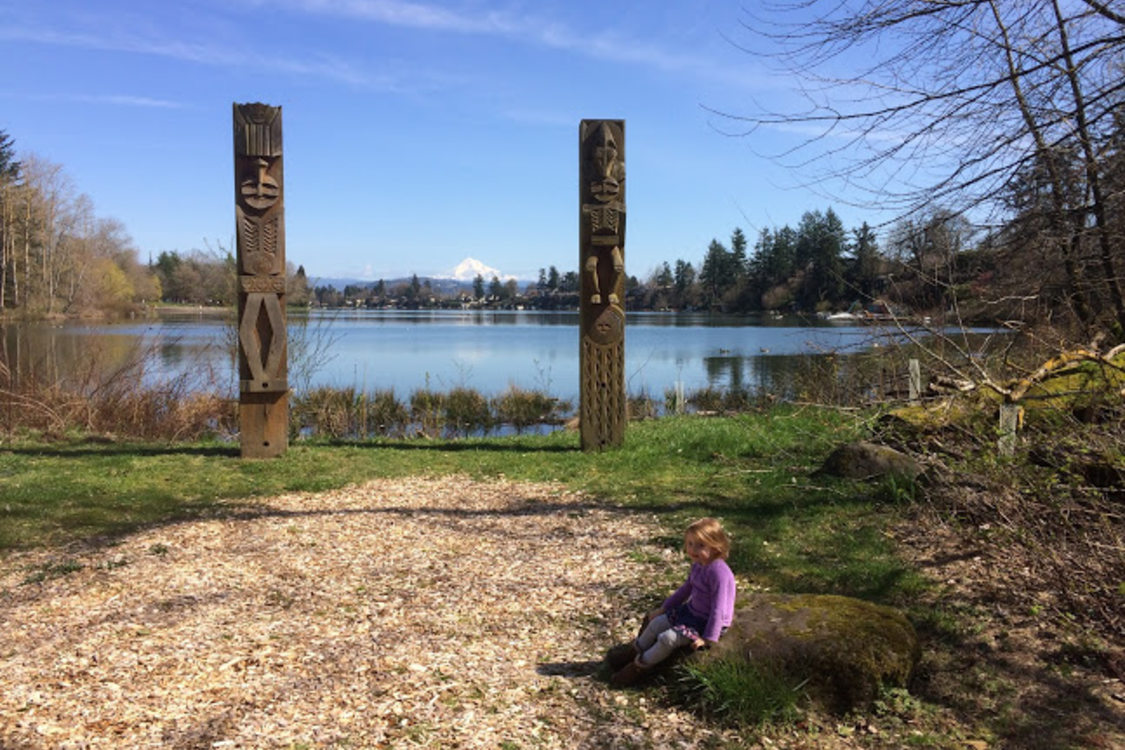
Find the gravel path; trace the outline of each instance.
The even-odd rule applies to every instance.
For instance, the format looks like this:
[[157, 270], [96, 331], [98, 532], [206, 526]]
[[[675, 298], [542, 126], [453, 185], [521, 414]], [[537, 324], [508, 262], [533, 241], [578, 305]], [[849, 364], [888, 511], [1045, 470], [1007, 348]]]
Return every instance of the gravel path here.
[[610, 690], [595, 674], [603, 649], [632, 633], [639, 604], [663, 593], [669, 574], [685, 566], [679, 551], [654, 547], [655, 519], [601, 508], [560, 486], [456, 478], [383, 480], [325, 493], [289, 495], [258, 501], [256, 512], [158, 527], [128, 537], [119, 545], [65, 554], [55, 550], [9, 555], [0, 567], [0, 748], [246, 748], [355, 747], [527, 748], [708, 747], [725, 741], [676, 708], [654, 705], [642, 692]]

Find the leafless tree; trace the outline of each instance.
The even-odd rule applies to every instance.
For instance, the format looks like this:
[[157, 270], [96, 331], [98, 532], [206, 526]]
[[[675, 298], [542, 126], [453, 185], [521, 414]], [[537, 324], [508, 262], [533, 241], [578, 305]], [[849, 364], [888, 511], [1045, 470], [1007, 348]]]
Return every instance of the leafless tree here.
[[[807, 0], [767, 4], [749, 16], [736, 43], [803, 82], [798, 101], [742, 104], [738, 114], [722, 113], [747, 134], [767, 128], [808, 134], [772, 156], [844, 202], [893, 210], [901, 218], [939, 206], [952, 207], [982, 223], [1005, 227], [1016, 218], [1034, 221], [1038, 238], [1060, 262], [1075, 319], [1088, 331], [1106, 321], [1125, 332], [1125, 303], [1120, 272], [1125, 256], [1112, 211], [1120, 202], [1114, 142], [1120, 139], [1125, 78], [1125, 11], [1120, 0], [859, 0]], [[1012, 204], [1013, 191], [1035, 191], [1023, 197], [1034, 212], [1020, 216]]]

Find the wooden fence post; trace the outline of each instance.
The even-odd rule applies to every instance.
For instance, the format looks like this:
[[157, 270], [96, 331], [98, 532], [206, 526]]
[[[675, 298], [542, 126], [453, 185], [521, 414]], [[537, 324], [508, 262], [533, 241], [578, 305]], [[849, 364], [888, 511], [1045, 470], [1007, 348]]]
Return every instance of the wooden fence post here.
[[920, 363], [918, 359], [910, 359], [908, 363], [909, 371], [909, 403], [916, 406], [920, 401], [921, 393], [922, 389]]
[[1000, 455], [1008, 457], [1014, 455], [1018, 430], [1022, 422], [1023, 408], [1017, 404], [1009, 403], [1004, 403], [1000, 405], [999, 418], [999, 433], [998, 448]]

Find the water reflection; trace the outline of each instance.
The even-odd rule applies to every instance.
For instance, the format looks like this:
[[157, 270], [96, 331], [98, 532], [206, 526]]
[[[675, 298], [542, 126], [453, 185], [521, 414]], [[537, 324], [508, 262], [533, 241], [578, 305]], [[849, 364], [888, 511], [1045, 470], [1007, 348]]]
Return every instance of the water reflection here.
[[[392, 389], [402, 399], [418, 388], [448, 389], [463, 385], [493, 396], [511, 385], [545, 391], [564, 400], [578, 401], [578, 317], [576, 312], [500, 311], [357, 311], [290, 314], [290, 381], [298, 389], [320, 386], [355, 387], [368, 392]], [[659, 398], [680, 383], [687, 392], [707, 387], [786, 395], [810, 357], [866, 351], [886, 332], [860, 325], [832, 325], [813, 320], [759, 316], [712, 316], [705, 314], [629, 313], [626, 332], [626, 375], [628, 392]], [[237, 384], [233, 326], [231, 317], [191, 314], [118, 324], [84, 324], [8, 323], [0, 327], [0, 361], [16, 379], [30, 377], [46, 382], [104, 377], [141, 363], [146, 382], [189, 377], [199, 386], [234, 396]]]

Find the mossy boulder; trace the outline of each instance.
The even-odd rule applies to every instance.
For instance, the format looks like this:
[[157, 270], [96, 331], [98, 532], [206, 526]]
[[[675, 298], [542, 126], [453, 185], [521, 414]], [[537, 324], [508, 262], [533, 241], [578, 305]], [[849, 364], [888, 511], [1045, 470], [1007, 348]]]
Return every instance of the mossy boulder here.
[[692, 656], [703, 670], [713, 660], [739, 660], [786, 675], [794, 685], [803, 683], [805, 693], [816, 703], [828, 711], [843, 712], [868, 706], [877, 696], [881, 687], [907, 687], [920, 657], [919, 642], [914, 628], [903, 614], [895, 609], [848, 597], [828, 595], [789, 595], [755, 594], [741, 600], [732, 625], [715, 647]]
[[921, 465], [908, 455], [889, 447], [864, 441], [860, 441], [838, 447], [827, 457], [817, 473], [856, 479], [870, 479], [893, 476], [914, 480], [922, 471]]

